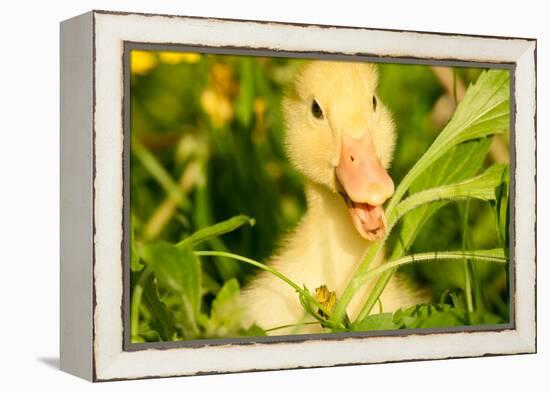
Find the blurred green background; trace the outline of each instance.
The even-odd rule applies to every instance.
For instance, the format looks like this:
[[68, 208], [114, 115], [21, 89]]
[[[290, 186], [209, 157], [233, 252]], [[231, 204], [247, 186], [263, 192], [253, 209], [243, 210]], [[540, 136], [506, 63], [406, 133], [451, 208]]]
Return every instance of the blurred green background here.
[[[295, 225], [305, 211], [302, 178], [286, 160], [282, 143], [284, 130], [280, 103], [286, 87], [290, 84], [303, 60], [291, 59], [132, 50], [131, 56], [131, 224], [136, 244], [158, 240], [177, 242], [197, 230], [239, 214], [245, 214], [257, 220], [254, 227], [246, 226], [204, 245], [204, 249], [233, 252], [263, 262], [276, 250], [278, 238]], [[393, 113], [398, 133], [398, 142], [390, 174], [397, 184], [428, 147], [447, 122], [469, 83], [475, 81], [481, 70], [473, 68], [438, 68], [416, 65], [380, 64], [379, 96]], [[463, 228], [459, 212], [463, 204], [449, 203], [431, 218], [415, 241], [412, 252], [461, 249]], [[506, 267], [481, 263], [475, 265], [474, 273], [478, 284], [476, 298], [481, 307], [497, 317], [499, 322], [508, 321], [508, 301]], [[403, 269], [412, 279], [429, 288], [435, 302], [445, 302], [449, 292], [460, 294], [464, 285], [464, 269], [461, 264], [440, 262], [436, 264], [421, 264]], [[221, 286], [233, 277], [243, 286], [256, 272], [248, 266], [221, 258], [202, 264], [204, 295], [201, 306], [207, 314]], [[470, 201], [468, 244], [471, 249], [488, 249], [498, 246], [493, 212], [488, 203]], [[509, 161], [509, 132], [494, 138], [486, 164]], [[159, 285], [159, 297], [178, 318], [178, 299]], [[153, 341], [159, 338], [148, 331], [147, 313], [144, 309], [140, 330], [141, 339]], [[138, 278], [136, 273], [132, 277], [132, 287]]]

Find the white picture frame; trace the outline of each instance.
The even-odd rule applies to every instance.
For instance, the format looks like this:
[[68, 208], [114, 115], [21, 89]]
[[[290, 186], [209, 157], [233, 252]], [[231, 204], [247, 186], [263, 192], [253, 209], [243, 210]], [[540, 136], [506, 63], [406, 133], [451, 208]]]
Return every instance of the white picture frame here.
[[[327, 366], [526, 353], [536, 353], [536, 40], [532, 39], [451, 34], [217, 19], [176, 16], [92, 11], [61, 23], [61, 321], [61, 369], [91, 381], [98, 381]], [[236, 340], [216, 344], [151, 346], [143, 347], [128, 345], [125, 336], [125, 231], [124, 220], [125, 122], [124, 97], [127, 90], [125, 68], [126, 50], [134, 44], [201, 48], [230, 53], [274, 53], [297, 57], [356, 56], [377, 61], [429, 64], [475, 63], [508, 68], [512, 71], [513, 113], [510, 120], [516, 137], [512, 139], [512, 193], [513, 259], [512, 280], [514, 285], [512, 322], [504, 329], [447, 329], [443, 331], [391, 333], [355, 336], [310, 337], [306, 339]]]

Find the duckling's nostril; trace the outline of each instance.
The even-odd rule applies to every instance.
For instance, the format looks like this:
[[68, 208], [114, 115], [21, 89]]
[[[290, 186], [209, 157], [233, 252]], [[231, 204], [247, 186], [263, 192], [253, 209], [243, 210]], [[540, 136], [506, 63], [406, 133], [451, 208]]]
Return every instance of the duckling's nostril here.
[[350, 155], [350, 159], [352, 163], [353, 161], [354, 163], [355, 159], [353, 156], [354, 155]]

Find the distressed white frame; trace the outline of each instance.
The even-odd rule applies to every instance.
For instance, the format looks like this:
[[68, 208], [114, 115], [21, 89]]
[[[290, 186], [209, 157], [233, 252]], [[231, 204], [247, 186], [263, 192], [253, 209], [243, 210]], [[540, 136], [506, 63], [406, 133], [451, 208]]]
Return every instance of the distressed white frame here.
[[[86, 52], [80, 63], [94, 62], [92, 79], [84, 79], [82, 89], [66, 87], [62, 94], [90, 93], [95, 104], [91, 109], [87, 100], [66, 103], [67, 128], [78, 126], [78, 119], [69, 119], [72, 106], [88, 105], [93, 121], [80, 131], [91, 145], [85, 156], [66, 158], [61, 167], [73, 166], [75, 160], [91, 160], [94, 170], [82, 169], [93, 182], [92, 221], [94, 230], [90, 258], [73, 261], [78, 250], [71, 250], [62, 262], [62, 288], [78, 274], [86, 286], [74, 289], [70, 302], [62, 292], [62, 332], [70, 331], [76, 319], [88, 321], [93, 315], [93, 331], [89, 321], [68, 337], [62, 334], [61, 368], [88, 379], [98, 381], [163, 376], [327, 366], [346, 364], [478, 356], [497, 354], [531, 353], [536, 351], [536, 250], [535, 246], [536, 230], [536, 40], [377, 30], [358, 28], [312, 26], [168, 16], [94, 12], [63, 22], [67, 29], [62, 47], [62, 60], [71, 54], [71, 40], [81, 40], [93, 46], [92, 53]], [[333, 341], [312, 339], [301, 343], [279, 343], [244, 345], [232, 344], [194, 348], [123, 350], [123, 323], [121, 312], [123, 289], [122, 239], [123, 235], [123, 60], [124, 42], [185, 44], [190, 46], [247, 47], [296, 52], [330, 52], [406, 58], [410, 57], [496, 63], [515, 63], [515, 124], [516, 182], [515, 207], [515, 315], [514, 328], [502, 331], [459, 332], [418, 335], [351, 338]], [[81, 264], [80, 274], [75, 269], [63, 274], [63, 267], [72, 264]], [[62, 248], [70, 248], [62, 235]], [[71, 190], [66, 190], [66, 197], [71, 198]]]

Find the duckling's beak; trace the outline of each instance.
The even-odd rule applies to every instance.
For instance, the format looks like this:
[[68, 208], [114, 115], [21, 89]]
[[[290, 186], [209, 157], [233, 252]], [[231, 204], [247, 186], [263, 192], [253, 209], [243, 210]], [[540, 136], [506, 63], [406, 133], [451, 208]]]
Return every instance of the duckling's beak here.
[[345, 200], [354, 225], [361, 236], [366, 239], [373, 241], [382, 238], [386, 232], [386, 220], [382, 205], [394, 193], [394, 183], [381, 163], [369, 133], [365, 133], [357, 139], [343, 133], [342, 139], [340, 159], [335, 171], [339, 190]]

